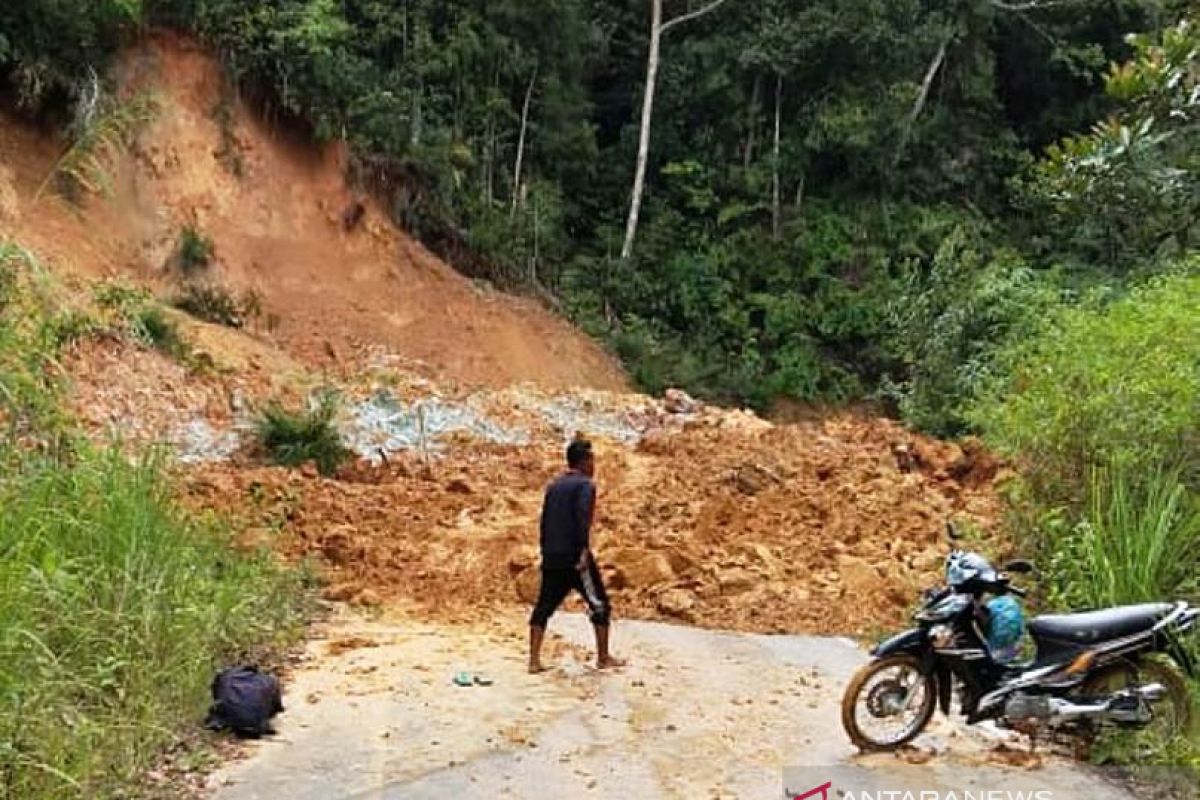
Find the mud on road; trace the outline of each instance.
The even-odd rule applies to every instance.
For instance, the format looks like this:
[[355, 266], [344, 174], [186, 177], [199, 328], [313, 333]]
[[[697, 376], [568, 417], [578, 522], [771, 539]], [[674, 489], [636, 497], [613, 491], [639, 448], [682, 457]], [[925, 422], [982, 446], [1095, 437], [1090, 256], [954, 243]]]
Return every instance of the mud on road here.
[[[347, 616], [325, 627], [309, 646], [309, 663], [291, 676], [277, 738], [247, 745], [244, 757], [210, 778], [212, 800], [411, 800], [421, 798], [780, 798], [785, 767], [811, 767], [821, 774], [907, 777], [919, 768], [922, 788], [959, 791], [995, 788], [1050, 791], [1054, 800], [1126, 800], [1130, 795], [1069, 763], [1029, 752], [1026, 744], [1006, 745], [944, 721], [898, 756], [856, 756], [837, 724], [841, 688], [865, 655], [846, 639], [728, 633], [653, 623], [618, 623], [614, 641], [632, 663], [621, 671], [600, 673], [590, 666], [590, 630], [581, 615], [563, 616], [552, 621], [547, 674], [531, 676], [524, 672], [524, 618], [513, 613], [470, 625], [430, 624], [393, 613], [372, 621]], [[492, 685], [459, 687], [451, 679], [462, 670], [487, 676]]]

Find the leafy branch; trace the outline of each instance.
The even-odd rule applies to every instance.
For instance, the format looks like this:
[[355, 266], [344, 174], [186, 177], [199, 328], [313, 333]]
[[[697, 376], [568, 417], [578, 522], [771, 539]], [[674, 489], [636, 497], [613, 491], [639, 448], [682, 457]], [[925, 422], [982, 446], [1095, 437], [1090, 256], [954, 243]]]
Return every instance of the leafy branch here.
[[58, 181], [71, 189], [81, 189], [93, 193], [107, 192], [111, 190], [110, 172], [115, 159], [130, 147], [139, 130], [154, 116], [159, 105], [150, 93], [142, 92], [123, 102], [114, 103], [104, 108], [98, 99], [71, 144], [39, 188], [34, 200], [39, 199], [51, 182]]

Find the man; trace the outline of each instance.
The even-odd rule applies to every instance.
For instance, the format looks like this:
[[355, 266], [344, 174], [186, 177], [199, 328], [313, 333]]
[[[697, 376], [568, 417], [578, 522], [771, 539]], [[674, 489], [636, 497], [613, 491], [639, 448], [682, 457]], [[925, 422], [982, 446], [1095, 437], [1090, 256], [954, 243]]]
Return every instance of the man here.
[[566, 449], [568, 470], [550, 484], [545, 493], [540, 529], [542, 572], [539, 596], [530, 620], [530, 641], [529, 672], [536, 673], [543, 671], [540, 653], [548, 621], [572, 589], [580, 593], [588, 606], [596, 638], [598, 669], [620, 667], [625, 663], [609, 653], [610, 606], [597, 565], [590, 549], [590, 533], [595, 511], [594, 458], [590, 442], [576, 438]]

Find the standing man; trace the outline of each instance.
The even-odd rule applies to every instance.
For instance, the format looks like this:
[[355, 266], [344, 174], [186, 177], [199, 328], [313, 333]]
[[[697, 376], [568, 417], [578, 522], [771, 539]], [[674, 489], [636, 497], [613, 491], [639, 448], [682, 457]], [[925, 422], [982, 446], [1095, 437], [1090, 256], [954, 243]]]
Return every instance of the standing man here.
[[580, 593], [588, 605], [596, 639], [598, 669], [620, 667], [625, 663], [609, 653], [610, 606], [600, 573], [590, 549], [590, 532], [595, 512], [596, 488], [592, 478], [594, 474], [594, 459], [591, 443], [578, 437], [566, 449], [567, 471], [551, 483], [546, 490], [540, 526], [540, 542], [542, 559], [539, 597], [531, 616], [529, 670], [533, 674], [543, 671], [540, 653], [548, 621], [572, 589]]

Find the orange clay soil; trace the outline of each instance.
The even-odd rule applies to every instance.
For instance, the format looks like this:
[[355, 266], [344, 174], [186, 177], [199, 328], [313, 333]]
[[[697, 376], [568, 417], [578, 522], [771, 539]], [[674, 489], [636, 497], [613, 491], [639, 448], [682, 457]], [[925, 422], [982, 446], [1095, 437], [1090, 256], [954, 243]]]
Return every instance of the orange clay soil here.
[[[129, 153], [114, 163], [110, 196], [88, 196], [76, 207], [42, 187], [63, 148], [53, 136], [0, 113], [0, 236], [14, 238], [62, 273], [136, 280], [168, 296], [177, 291], [182, 272], [173, 258], [182, 228], [189, 224], [212, 241], [215, 255], [201, 276], [238, 294], [252, 290], [261, 296], [261, 321], [272, 342], [305, 364], [335, 373], [354, 371], [366, 351], [382, 349], [403, 356], [408, 368], [447, 383], [498, 388], [521, 380], [552, 388], [579, 386], [620, 390], [627, 385], [621, 369], [595, 343], [534, 303], [480, 287], [461, 276], [388, 221], [381, 209], [368, 199], [365, 214], [353, 231], [344, 231], [342, 214], [355, 199], [344, 178], [345, 152], [337, 146], [318, 148], [265, 124], [227, 90], [217, 63], [206, 51], [179, 37], [160, 33], [127, 52], [118, 70], [123, 93], [150, 91], [158, 108]], [[224, 130], [218, 121], [223, 101], [232, 116]], [[235, 155], [242, 165], [240, 177], [228, 166]]]
[[[634, 448], [611, 443], [599, 447], [599, 507], [594, 543], [619, 615], [759, 632], [868, 633], [900, 622], [921, 588], [937, 581], [944, 551], [940, 538], [945, 520], [953, 516], [989, 528], [998, 511], [992, 484], [998, 465], [985, 454], [917, 437], [890, 422], [849, 417], [789, 426], [745, 425], [739, 412], [711, 412], [681, 432], [651, 435]], [[558, 471], [559, 449], [555, 444], [515, 447], [464, 442], [428, 466], [415, 456], [396, 457], [387, 466], [353, 465], [335, 479], [319, 478], [314, 471], [213, 465], [189, 472], [189, 503], [234, 511], [242, 523], [242, 547], [270, 547], [292, 558], [314, 556], [327, 572], [326, 597], [366, 605], [395, 601], [436, 617], [472, 620], [502, 607], [530, 603], [537, 589], [537, 522], [543, 485]]]

